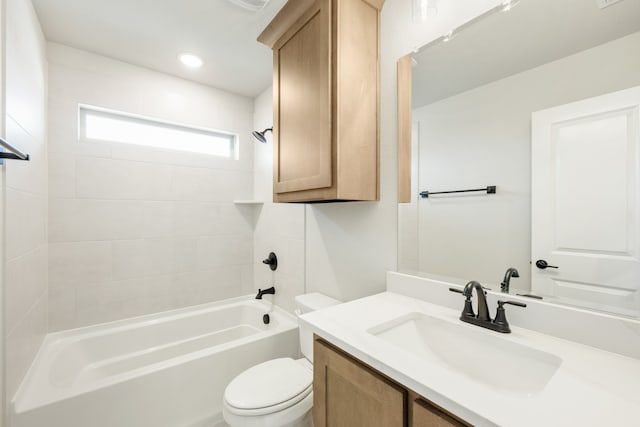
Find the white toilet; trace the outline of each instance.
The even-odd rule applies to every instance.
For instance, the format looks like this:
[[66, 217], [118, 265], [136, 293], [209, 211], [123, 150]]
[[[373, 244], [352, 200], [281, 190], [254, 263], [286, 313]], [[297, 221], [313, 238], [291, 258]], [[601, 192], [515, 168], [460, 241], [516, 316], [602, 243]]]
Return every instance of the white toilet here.
[[[304, 357], [300, 359], [284, 358], [274, 359], [254, 366], [241, 373], [230, 382], [224, 393], [223, 412], [224, 420], [232, 427], [312, 427], [312, 417], [313, 395], [312, 390], [313, 368], [312, 362], [313, 348], [313, 333], [300, 326], [299, 331], [301, 350]], [[318, 293], [298, 295], [295, 299], [300, 314], [339, 304], [339, 301]]]

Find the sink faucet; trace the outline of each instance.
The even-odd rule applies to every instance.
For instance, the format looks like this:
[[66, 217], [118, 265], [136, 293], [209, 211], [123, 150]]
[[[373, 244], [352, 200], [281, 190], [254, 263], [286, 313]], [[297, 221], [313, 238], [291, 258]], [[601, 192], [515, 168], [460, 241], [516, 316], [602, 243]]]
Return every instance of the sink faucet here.
[[[453, 292], [462, 293], [465, 297], [465, 304], [460, 317], [461, 321], [503, 333], [510, 333], [511, 331], [506, 316], [504, 305], [508, 304], [526, 308], [526, 304], [515, 301], [498, 301], [498, 306], [495, 318], [491, 319], [488, 308], [484, 289], [480, 283], [476, 281], [469, 281], [462, 290], [455, 288], [448, 288]], [[478, 315], [474, 313], [472, 305], [472, 298], [474, 288], [476, 291], [478, 302]]]
[[271, 287], [263, 290], [259, 289], [257, 294], [255, 298], [261, 300], [263, 296], [264, 295], [268, 294], [273, 295], [275, 295], [275, 287]]
[[[479, 282], [475, 281], [469, 281], [465, 286], [462, 293], [466, 297], [466, 301], [470, 302], [473, 294], [473, 290], [475, 289], [477, 294], [478, 302], [478, 311], [477, 320], [490, 321], [489, 311], [485, 296], [486, 294], [482, 286]], [[475, 317], [472, 309], [471, 312], [465, 314]]]
[[504, 278], [501, 284], [501, 291], [504, 293], [509, 293], [510, 282], [511, 278], [516, 278], [520, 277], [519, 274], [518, 270], [512, 267], [511, 267], [506, 270]]

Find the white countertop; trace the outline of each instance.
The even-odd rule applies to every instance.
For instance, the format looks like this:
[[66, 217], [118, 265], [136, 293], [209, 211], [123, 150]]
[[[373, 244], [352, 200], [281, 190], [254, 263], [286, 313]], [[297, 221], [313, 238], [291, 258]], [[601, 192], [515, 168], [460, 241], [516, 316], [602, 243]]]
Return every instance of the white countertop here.
[[[391, 292], [386, 292], [304, 315], [299, 320], [318, 335], [401, 384], [477, 426], [635, 426], [640, 426], [640, 360], [513, 326], [511, 334], [502, 334], [461, 322], [459, 318], [463, 303], [461, 298], [459, 311]], [[555, 355], [562, 359], [562, 363], [544, 389], [530, 396], [497, 390], [480, 383], [463, 374], [426, 360], [367, 332], [372, 327], [407, 314], [416, 312], [423, 313], [439, 319], [458, 323], [480, 334], [496, 334], [503, 338]]]

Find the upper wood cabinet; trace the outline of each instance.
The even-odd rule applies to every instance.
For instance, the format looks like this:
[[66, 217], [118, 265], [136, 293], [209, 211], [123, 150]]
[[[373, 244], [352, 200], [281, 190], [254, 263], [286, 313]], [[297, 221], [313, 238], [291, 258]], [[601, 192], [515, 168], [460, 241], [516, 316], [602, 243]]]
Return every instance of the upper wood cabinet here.
[[274, 202], [307, 202], [363, 200], [379, 200], [379, 13], [385, 0], [290, 0], [257, 39], [273, 49], [274, 65]]

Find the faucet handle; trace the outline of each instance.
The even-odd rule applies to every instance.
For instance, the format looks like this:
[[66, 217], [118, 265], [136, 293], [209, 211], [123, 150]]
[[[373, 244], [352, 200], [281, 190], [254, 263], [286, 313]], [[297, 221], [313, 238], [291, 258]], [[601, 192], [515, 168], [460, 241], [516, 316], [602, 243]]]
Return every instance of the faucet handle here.
[[[454, 288], [449, 288], [449, 291], [456, 293], [459, 293], [464, 294], [464, 291], [460, 289]], [[491, 289], [491, 288], [483, 286], [482, 287], [486, 296], [488, 290], [489, 292]]]
[[267, 258], [262, 261], [262, 263], [268, 265], [271, 270], [274, 271], [276, 270], [278, 266], [278, 262], [276, 254], [274, 252], [270, 252]]
[[509, 324], [506, 317], [504, 306], [508, 304], [520, 307], [526, 307], [527, 305], [523, 303], [515, 301], [506, 301], [498, 300], [498, 306], [495, 318], [492, 323], [496, 326], [496, 331], [503, 333], [509, 333], [511, 332]]
[[465, 294], [463, 290], [455, 288], [449, 288], [449, 291], [462, 294], [465, 296], [465, 302], [461, 317], [469, 317], [474, 318], [475, 314], [472, 307], [471, 296], [472, 295]]
[[499, 309], [503, 309], [503, 306], [509, 304], [507, 305], [512, 305], [520, 307], [526, 307], [528, 306], [524, 303], [519, 302], [515, 301], [502, 301], [500, 300], [496, 303], [498, 303]]

